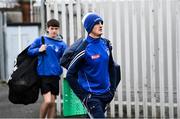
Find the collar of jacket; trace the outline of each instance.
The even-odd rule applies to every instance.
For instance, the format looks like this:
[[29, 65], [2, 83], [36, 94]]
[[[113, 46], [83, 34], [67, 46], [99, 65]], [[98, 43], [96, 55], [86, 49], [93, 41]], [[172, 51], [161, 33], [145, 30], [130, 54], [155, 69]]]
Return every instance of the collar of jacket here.
[[86, 39], [87, 42], [90, 43], [96, 43], [100, 42], [101, 37], [97, 38], [92, 38], [92, 37], [88, 35]]

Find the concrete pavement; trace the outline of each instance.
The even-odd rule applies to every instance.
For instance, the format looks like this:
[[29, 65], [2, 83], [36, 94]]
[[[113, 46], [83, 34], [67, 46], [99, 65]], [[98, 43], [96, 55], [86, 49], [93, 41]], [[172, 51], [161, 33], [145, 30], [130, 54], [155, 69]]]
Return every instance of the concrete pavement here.
[[28, 105], [12, 104], [8, 99], [8, 87], [6, 83], [1, 81], [0, 82], [0, 118], [38, 118], [39, 116], [39, 110], [40, 104], [42, 100], [42, 96], [40, 95], [39, 94], [39, 98], [37, 102], [33, 104]]

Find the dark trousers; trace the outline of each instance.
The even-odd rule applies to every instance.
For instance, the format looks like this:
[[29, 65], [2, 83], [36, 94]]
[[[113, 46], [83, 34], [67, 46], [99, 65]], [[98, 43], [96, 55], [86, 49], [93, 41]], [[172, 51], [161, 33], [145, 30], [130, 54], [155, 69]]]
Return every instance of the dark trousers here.
[[83, 95], [79, 96], [82, 98], [80, 98], [83, 103], [85, 106], [88, 112], [88, 114], [90, 117], [91, 118], [105, 118], [104, 112], [105, 114], [107, 104], [109, 104], [113, 98], [114, 96], [114, 94], [109, 91], [107, 93], [99, 95], [91, 94], [85, 95], [87, 96]]

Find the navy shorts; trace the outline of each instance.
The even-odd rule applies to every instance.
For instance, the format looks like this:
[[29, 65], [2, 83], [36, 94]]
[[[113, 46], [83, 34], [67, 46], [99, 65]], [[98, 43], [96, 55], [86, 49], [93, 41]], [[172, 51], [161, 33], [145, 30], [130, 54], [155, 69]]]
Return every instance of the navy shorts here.
[[43, 76], [39, 77], [41, 78], [41, 93], [42, 95], [45, 94], [50, 91], [52, 94], [57, 95], [59, 94], [59, 81], [60, 77], [58, 76]]

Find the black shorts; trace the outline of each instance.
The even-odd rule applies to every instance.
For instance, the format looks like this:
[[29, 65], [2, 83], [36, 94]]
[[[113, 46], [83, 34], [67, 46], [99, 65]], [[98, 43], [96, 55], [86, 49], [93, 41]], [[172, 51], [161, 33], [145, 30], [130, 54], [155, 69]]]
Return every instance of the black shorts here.
[[58, 76], [42, 76], [40, 77], [41, 79], [41, 93], [42, 95], [50, 91], [52, 94], [57, 95], [59, 94], [59, 81], [60, 77]]

